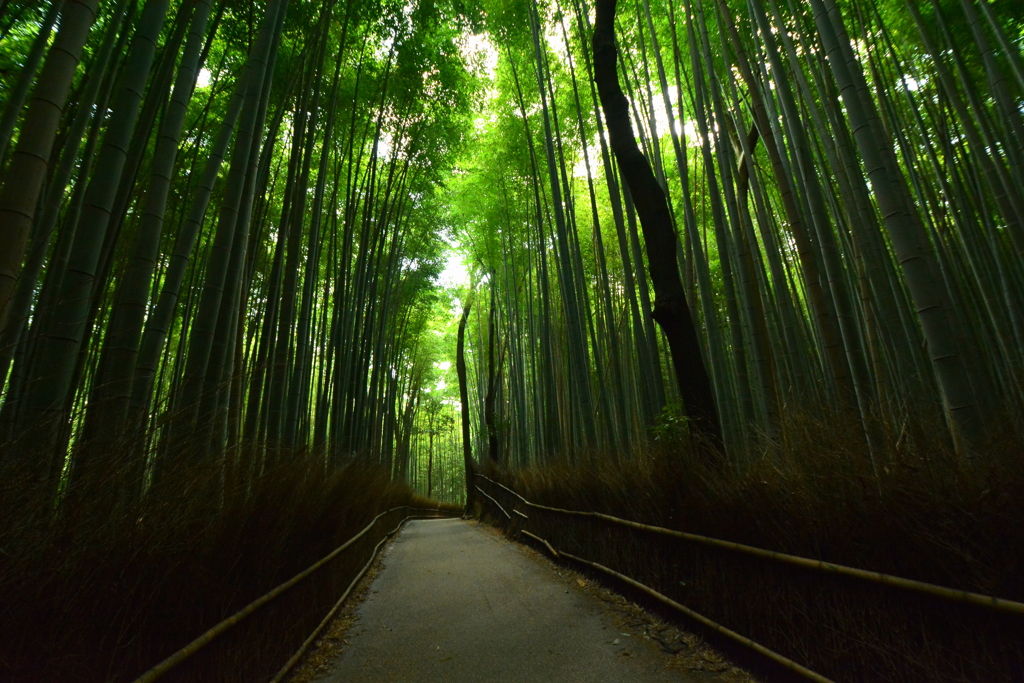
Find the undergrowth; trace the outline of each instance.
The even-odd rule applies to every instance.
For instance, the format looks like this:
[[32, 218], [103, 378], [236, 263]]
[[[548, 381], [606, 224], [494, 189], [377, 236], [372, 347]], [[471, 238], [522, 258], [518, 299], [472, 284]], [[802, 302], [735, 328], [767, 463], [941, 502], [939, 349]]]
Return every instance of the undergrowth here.
[[[1019, 601], [1024, 597], [1024, 447], [1009, 429], [971, 459], [955, 454], [939, 436], [943, 430], [918, 424], [884, 432], [874, 465], [863, 450], [859, 423], [833, 415], [789, 415], [776, 434], [765, 438], [742, 466], [714, 464], [690, 452], [679, 430], [662, 427], [653, 439], [627, 458], [597, 452], [521, 470], [493, 473], [532, 501], [556, 507], [603, 512], [628, 519]], [[648, 538], [596, 523], [534, 512], [524, 528], [542, 529], [571, 552], [645, 575], [688, 605], [764, 642], [841, 680], [1016, 680], [1024, 655], [1011, 641], [1023, 635], [1019, 618], [1010, 626], [986, 612], [913, 598], [879, 586], [860, 586], [725, 553]], [[975, 629], [977, 638], [1008, 637], [1012, 645], [992, 653], [962, 637], [963, 647], [930, 632], [930, 628]]]
[[[0, 679], [7, 681], [130, 681], [232, 613], [309, 566], [362, 529], [377, 513], [399, 505], [436, 507], [374, 469], [352, 466], [326, 474], [320, 461], [295, 456], [288, 465], [267, 472], [244, 490], [226, 491], [220, 501], [210, 502], [222, 474], [216, 466], [168, 474], [159, 492], [154, 490], [139, 503], [100, 523], [90, 519], [88, 506], [76, 515], [36, 516], [32, 523], [4, 527], [0, 534]], [[307, 635], [366, 560], [370, 550], [404, 513], [386, 517], [365, 537], [325, 568], [211, 645], [166, 680], [267, 680]], [[16, 508], [47, 496], [7, 481], [0, 493], [5, 520], [25, 519]]]

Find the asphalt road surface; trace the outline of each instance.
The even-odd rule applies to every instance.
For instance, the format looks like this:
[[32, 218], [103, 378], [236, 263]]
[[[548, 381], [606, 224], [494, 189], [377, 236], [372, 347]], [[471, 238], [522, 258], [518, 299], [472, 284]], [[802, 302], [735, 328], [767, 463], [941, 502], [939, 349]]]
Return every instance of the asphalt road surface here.
[[651, 641], [621, 634], [609, 609], [603, 602], [554, 571], [552, 565], [474, 523], [458, 520], [410, 521], [385, 556], [385, 565], [358, 611], [358, 619], [345, 637], [346, 645], [330, 670], [316, 680], [334, 683], [660, 683], [702, 680], [676, 668], [668, 668], [670, 658]]

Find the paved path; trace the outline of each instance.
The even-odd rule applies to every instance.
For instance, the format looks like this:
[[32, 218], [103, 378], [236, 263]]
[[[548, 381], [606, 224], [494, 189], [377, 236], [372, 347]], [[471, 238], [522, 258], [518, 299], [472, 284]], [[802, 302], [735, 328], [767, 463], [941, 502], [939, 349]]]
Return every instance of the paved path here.
[[650, 641], [620, 634], [606, 605], [552, 570], [550, 565], [474, 523], [458, 520], [410, 521], [385, 557], [385, 565], [364, 602], [339, 659], [317, 683], [657, 683], [693, 681], [678, 669], [665, 668], [669, 658]]

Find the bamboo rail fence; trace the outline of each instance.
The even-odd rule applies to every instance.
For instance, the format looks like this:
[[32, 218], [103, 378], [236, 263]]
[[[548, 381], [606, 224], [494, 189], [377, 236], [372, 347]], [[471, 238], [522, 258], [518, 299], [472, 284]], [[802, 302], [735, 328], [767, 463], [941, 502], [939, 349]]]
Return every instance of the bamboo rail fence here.
[[[832, 680], [770, 649], [751, 639], [736, 632], [681, 604], [652, 588], [606, 566], [554, 548], [549, 541], [526, 530], [518, 530], [518, 533], [532, 539], [546, 547], [553, 557], [557, 559], [563, 557], [598, 570], [616, 578], [690, 617], [705, 626], [743, 645], [768, 658], [780, 665], [816, 683], [835, 683]], [[496, 505], [511, 522], [512, 516], [492, 497], [475, 485], [476, 490]], [[523, 498], [506, 487], [481, 475], [477, 475], [486, 479], [512, 493], [528, 504]]]
[[475, 474], [510, 493], [529, 507], [565, 515], [595, 518], [611, 523], [651, 533], [718, 548], [724, 549], [820, 572], [840, 575], [932, 596], [954, 602], [982, 607], [1001, 612], [1024, 616], [1024, 603], [963, 590], [949, 588], [929, 583], [823, 561], [791, 555], [706, 536], [673, 530], [623, 519], [602, 513], [569, 510], [547, 506], [531, 502], [510, 488], [481, 474]]
[[652, 588], [606, 566], [568, 553], [555, 551], [548, 541], [531, 534], [526, 534], [546, 545], [555, 557], [564, 557], [599, 570], [618, 579], [692, 618], [707, 627], [755, 651], [782, 666], [816, 683], [834, 683], [832, 680], [764, 646], [759, 643], [732, 630], [698, 613]]
[[[323, 567], [370, 531], [382, 517], [401, 509], [442, 513], [439, 509], [416, 508], [409, 506], [397, 506], [379, 514], [361, 531], [308, 568], [278, 586], [212, 627], [195, 639], [138, 677], [133, 683], [151, 683], [157, 680], [201, 650], [231, 628], [286, 592]], [[354, 579], [326, 617], [317, 628], [313, 635], [304, 642], [300, 649], [271, 680], [275, 683], [292, 667], [315, 637], [329, 621], [368, 569], [379, 549], [388, 538], [398, 531], [405, 522], [414, 519], [445, 517], [444, 513], [427, 516], [410, 515], [404, 518], [395, 529], [388, 533], [375, 548], [368, 562]]]
[[307, 638], [300, 647], [275, 675], [269, 683], [280, 683], [284, 678], [298, 662], [314, 641], [335, 616], [355, 587], [369, 569], [377, 557], [383, 545], [391, 538], [399, 532], [404, 524], [411, 519], [436, 517], [423, 517], [411, 516], [405, 518], [391, 531], [387, 533], [375, 547], [369, 559], [317, 627]]
[[[475, 476], [505, 491], [529, 508], [569, 516], [593, 518], [609, 523], [649, 533], [753, 556], [762, 559], [791, 565], [823, 573], [843, 576], [900, 589], [932, 597], [1015, 615], [1024, 615], [1024, 603], [945, 587], [895, 576], [782, 553], [706, 536], [679, 531], [632, 521], [602, 513], [563, 509], [532, 502], [509, 487], [477, 472]], [[556, 558], [566, 558], [614, 577], [680, 612], [716, 632], [748, 648], [807, 679], [820, 683], [833, 683], [830, 679], [696, 612], [656, 590], [604, 565], [555, 549], [549, 541], [524, 529], [515, 529], [519, 533], [541, 544]], [[479, 486], [474, 487], [488, 500], [495, 504], [511, 523], [514, 513], [526, 521], [528, 516], [513, 507], [510, 513]]]

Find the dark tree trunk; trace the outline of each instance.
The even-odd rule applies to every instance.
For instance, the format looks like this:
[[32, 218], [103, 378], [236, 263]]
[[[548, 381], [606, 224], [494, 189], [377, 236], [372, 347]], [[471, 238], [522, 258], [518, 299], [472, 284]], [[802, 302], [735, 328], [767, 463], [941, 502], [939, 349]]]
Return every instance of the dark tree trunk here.
[[491, 299], [488, 319], [488, 369], [487, 392], [485, 398], [484, 420], [488, 439], [488, 457], [491, 462], [498, 464], [500, 460], [499, 434], [496, 417], [497, 407], [497, 391], [500, 380], [500, 371], [497, 367], [495, 336], [496, 336], [496, 289], [493, 283], [497, 276], [492, 272], [491, 281]]
[[674, 363], [676, 377], [693, 436], [709, 445], [708, 451], [714, 458], [724, 451], [720, 424], [710, 381], [703, 360], [696, 329], [691, 316], [676, 261], [677, 239], [673, 228], [666, 196], [636, 142], [629, 116], [629, 104], [618, 82], [614, 24], [616, 0], [597, 0], [593, 38], [594, 76], [608, 128], [610, 144], [633, 199], [647, 247], [648, 267], [655, 295], [652, 316], [664, 332]]
[[467, 375], [465, 356], [465, 331], [472, 301], [467, 301], [464, 307], [457, 334], [457, 351], [456, 366], [459, 385], [461, 409], [462, 434], [466, 489], [466, 515], [471, 514], [474, 500], [474, 483], [473, 479], [475, 470], [472, 453]]
[[428, 453], [427, 484], [427, 497], [432, 498], [433, 478], [433, 443], [435, 432], [433, 414], [430, 419], [428, 436], [429, 440]]

